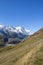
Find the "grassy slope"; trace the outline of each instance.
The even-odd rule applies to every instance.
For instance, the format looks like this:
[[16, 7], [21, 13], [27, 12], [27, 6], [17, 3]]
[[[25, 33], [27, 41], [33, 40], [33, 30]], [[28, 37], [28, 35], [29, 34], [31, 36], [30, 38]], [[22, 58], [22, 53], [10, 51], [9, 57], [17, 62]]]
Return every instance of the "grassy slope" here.
[[[36, 52], [39, 51], [40, 48], [43, 44], [43, 40], [39, 40], [41, 41], [36, 42], [36, 45], [30, 50], [32, 51], [30, 51], [20, 59], [17, 61], [16, 65], [28, 65], [26, 64], [29, 59], [29, 63], [32, 56], [33, 58], [33, 54], [34, 56]], [[33, 59], [32, 58], [32, 60], [33, 60]]]
[[33, 55], [29, 58], [29, 56], [27, 62], [24, 63], [24, 65], [43, 65], [43, 44], [35, 54], [31, 54]]
[[[43, 44], [43, 32], [41, 31], [40, 33], [34, 34], [34, 35], [29, 37], [29, 39], [25, 40], [19, 44], [11, 47], [4, 47], [2, 48], [1, 46], [0, 51], [0, 65], [19, 65], [23, 65], [26, 64], [27, 63], [27, 64], [28, 65], [28, 63], [27, 62], [25, 63], [25, 62], [24, 60], [23, 64], [22, 63], [20, 60], [24, 58], [22, 57], [26, 57], [27, 54], [31, 52], [32, 48], [34, 51], [34, 48], [40, 44], [41, 41]], [[19, 61], [20, 61], [20, 62], [19, 63]]]

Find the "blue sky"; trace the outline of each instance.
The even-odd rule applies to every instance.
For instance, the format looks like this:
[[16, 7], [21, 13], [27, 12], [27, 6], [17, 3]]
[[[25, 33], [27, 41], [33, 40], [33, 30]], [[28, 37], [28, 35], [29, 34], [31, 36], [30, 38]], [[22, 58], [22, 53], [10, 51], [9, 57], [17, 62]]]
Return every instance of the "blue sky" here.
[[43, 0], [0, 0], [0, 24], [7, 25], [11, 25], [15, 27], [16, 26], [21, 26], [31, 30], [33, 32], [41, 28], [42, 26], [43, 28]]

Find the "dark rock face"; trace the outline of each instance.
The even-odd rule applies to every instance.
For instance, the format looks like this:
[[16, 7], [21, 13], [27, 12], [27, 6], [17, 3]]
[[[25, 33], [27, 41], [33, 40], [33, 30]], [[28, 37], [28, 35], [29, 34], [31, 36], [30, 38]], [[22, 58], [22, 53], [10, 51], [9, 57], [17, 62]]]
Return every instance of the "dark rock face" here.
[[8, 42], [8, 38], [7, 37], [3, 39], [5, 43]]

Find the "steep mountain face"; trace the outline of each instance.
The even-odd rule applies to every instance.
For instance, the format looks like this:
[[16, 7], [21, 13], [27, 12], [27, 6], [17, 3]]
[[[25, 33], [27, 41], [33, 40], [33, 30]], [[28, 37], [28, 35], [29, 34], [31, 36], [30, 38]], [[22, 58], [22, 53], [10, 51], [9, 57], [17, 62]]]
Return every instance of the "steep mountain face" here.
[[28, 30], [24, 28], [19, 26], [19, 27], [8, 26], [0, 25], [0, 35], [3, 35], [4, 37], [4, 42], [8, 41], [9, 38], [13, 38], [11, 39], [15, 38], [13, 39], [18, 38], [20, 40], [27, 38], [31, 33], [30, 30]]

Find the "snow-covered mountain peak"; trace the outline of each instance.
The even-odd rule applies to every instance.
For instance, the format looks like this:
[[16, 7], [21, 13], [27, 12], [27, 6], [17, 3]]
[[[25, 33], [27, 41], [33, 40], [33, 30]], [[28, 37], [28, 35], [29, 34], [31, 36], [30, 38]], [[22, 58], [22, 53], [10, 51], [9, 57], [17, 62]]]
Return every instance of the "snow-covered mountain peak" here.
[[10, 36], [11, 35], [15, 33], [19, 35], [19, 34], [26, 35], [31, 35], [31, 31], [27, 29], [23, 28], [25, 27], [17, 26], [19, 27], [8, 26], [0, 25], [0, 31], [2, 31], [7, 34], [8, 32]]
[[19, 32], [24, 33], [25, 29], [22, 27], [18, 26], [17, 28], [16, 26], [16, 30]]
[[19, 26], [15, 28], [18, 30], [19, 29], [23, 29], [23, 27]]
[[[0, 35], [4, 36], [3, 37], [4, 42], [8, 42], [10, 40], [9, 44], [10, 43], [12, 43], [11, 40], [14, 42], [14, 44], [19, 42], [23, 40], [24, 39], [25, 39], [30, 35], [31, 31], [27, 29], [23, 28], [25, 27], [17, 26], [19, 27], [8, 26], [0, 25]], [[15, 41], [15, 39], [17, 39], [16, 42]]]

